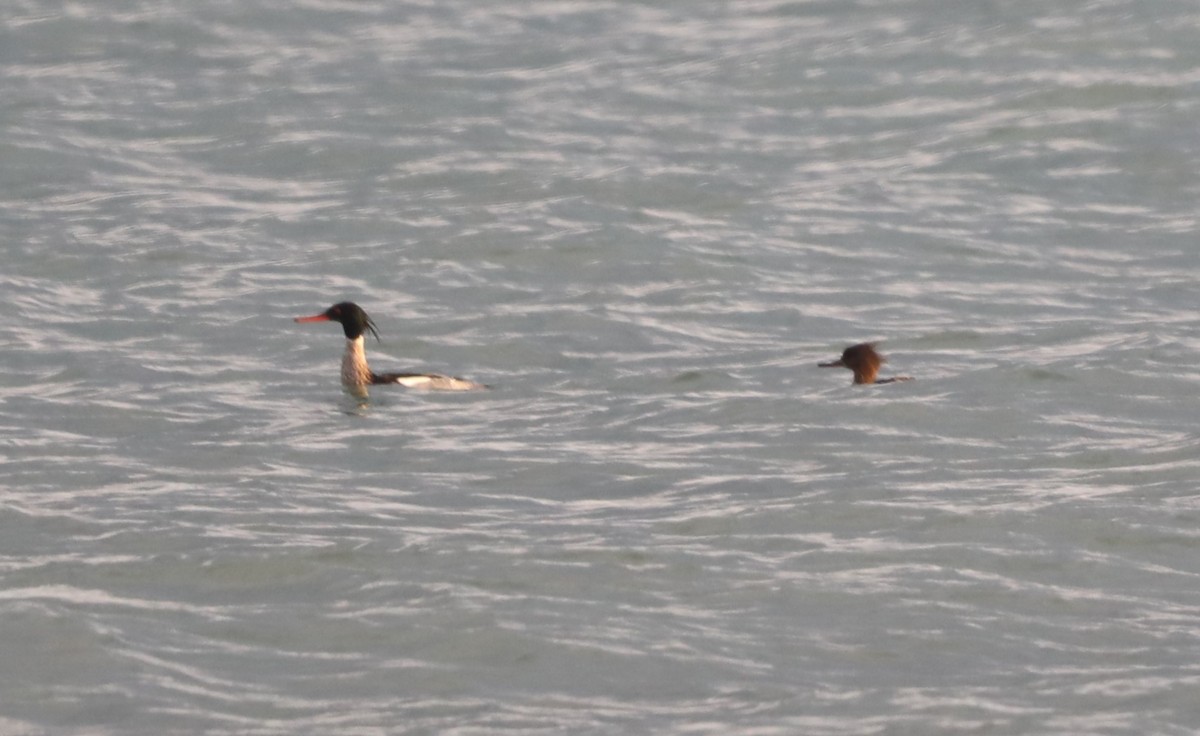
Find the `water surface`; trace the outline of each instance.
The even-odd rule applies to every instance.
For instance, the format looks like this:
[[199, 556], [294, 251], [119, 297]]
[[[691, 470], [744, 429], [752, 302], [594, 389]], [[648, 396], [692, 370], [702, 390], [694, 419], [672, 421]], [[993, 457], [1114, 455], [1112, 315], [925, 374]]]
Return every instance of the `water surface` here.
[[[0, 299], [6, 318], [0, 328], [0, 732], [14, 734], [955, 733], [1186, 734], [1200, 721], [1200, 536], [1198, 319], [1199, 9], [1175, 0], [953, 4], [929, 2], [401, 2], [87, 3], [20, 0], [0, 10]], [[364, 305], [385, 338], [367, 347], [376, 370], [443, 370], [496, 385], [486, 394], [447, 395], [379, 389], [361, 406], [338, 386], [339, 329], [290, 322], [345, 298]], [[877, 340], [907, 384], [852, 388], [849, 373], [814, 367], [862, 340]]]

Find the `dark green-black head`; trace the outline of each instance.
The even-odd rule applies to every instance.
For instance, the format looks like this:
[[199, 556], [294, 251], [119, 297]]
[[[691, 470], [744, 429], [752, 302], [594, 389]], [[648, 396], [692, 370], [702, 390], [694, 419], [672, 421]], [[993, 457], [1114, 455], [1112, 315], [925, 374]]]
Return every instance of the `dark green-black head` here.
[[346, 339], [355, 339], [361, 336], [368, 330], [380, 341], [378, 333], [373, 322], [363, 309], [353, 302], [340, 302], [330, 307], [322, 313], [306, 317], [297, 317], [293, 320], [298, 323], [325, 321], [331, 321], [341, 323]]

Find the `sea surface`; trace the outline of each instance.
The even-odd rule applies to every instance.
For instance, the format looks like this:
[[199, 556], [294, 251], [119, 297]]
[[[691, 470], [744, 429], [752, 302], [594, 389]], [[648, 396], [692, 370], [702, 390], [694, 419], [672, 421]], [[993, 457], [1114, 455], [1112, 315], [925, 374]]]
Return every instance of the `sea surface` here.
[[[870, 734], [1197, 734], [1200, 723], [1200, 9], [1193, 0], [521, 0], [6, 0], [0, 17], [0, 736], [651, 734], [764, 736]], [[365, 307], [383, 338], [366, 346], [374, 369], [442, 371], [492, 384], [489, 392], [434, 393], [379, 386], [360, 402], [339, 386], [340, 328], [291, 321], [345, 299]], [[852, 387], [849, 371], [816, 368], [861, 341], [876, 341], [905, 383]]]

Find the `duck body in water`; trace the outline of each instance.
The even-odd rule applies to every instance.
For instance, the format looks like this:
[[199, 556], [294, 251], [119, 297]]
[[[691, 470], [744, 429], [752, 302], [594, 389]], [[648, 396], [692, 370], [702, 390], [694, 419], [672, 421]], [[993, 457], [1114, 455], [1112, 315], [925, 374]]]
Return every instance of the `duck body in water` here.
[[464, 391], [488, 389], [486, 385], [458, 377], [429, 373], [396, 372], [379, 374], [372, 371], [366, 360], [364, 335], [369, 330], [379, 342], [379, 335], [372, 320], [361, 307], [352, 302], [341, 302], [316, 315], [293, 318], [296, 323], [327, 321], [337, 322], [342, 325], [346, 340], [341, 369], [341, 380], [346, 389], [356, 395], [365, 396], [369, 385], [398, 384], [407, 387], [433, 390]]
[[880, 367], [888, 361], [878, 353], [873, 343], [860, 343], [846, 348], [838, 360], [818, 364], [819, 367], [844, 367], [854, 372], [853, 384], [881, 384], [912, 380], [910, 376], [900, 376], [881, 379], [877, 377]]

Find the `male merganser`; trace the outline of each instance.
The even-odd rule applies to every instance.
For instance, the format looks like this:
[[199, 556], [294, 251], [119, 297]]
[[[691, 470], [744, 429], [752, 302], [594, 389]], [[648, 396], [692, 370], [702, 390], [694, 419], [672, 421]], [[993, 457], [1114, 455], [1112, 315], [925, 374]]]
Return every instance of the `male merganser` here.
[[342, 384], [355, 395], [366, 396], [366, 386], [374, 384], [398, 384], [412, 388], [459, 391], [487, 389], [486, 385], [461, 378], [436, 374], [408, 373], [393, 373], [377, 374], [370, 370], [365, 357], [364, 334], [369, 329], [379, 342], [379, 336], [371, 319], [359, 306], [351, 302], [341, 302], [316, 315], [293, 318], [298, 323], [332, 321], [342, 324], [346, 340], [341, 370]]
[[863, 343], [847, 347], [843, 352], [841, 358], [836, 361], [817, 364], [821, 367], [846, 367], [854, 372], [854, 384], [886, 383], [913, 380], [910, 376], [901, 376], [882, 379], [876, 379], [880, 366], [887, 361], [875, 351], [873, 343]]

